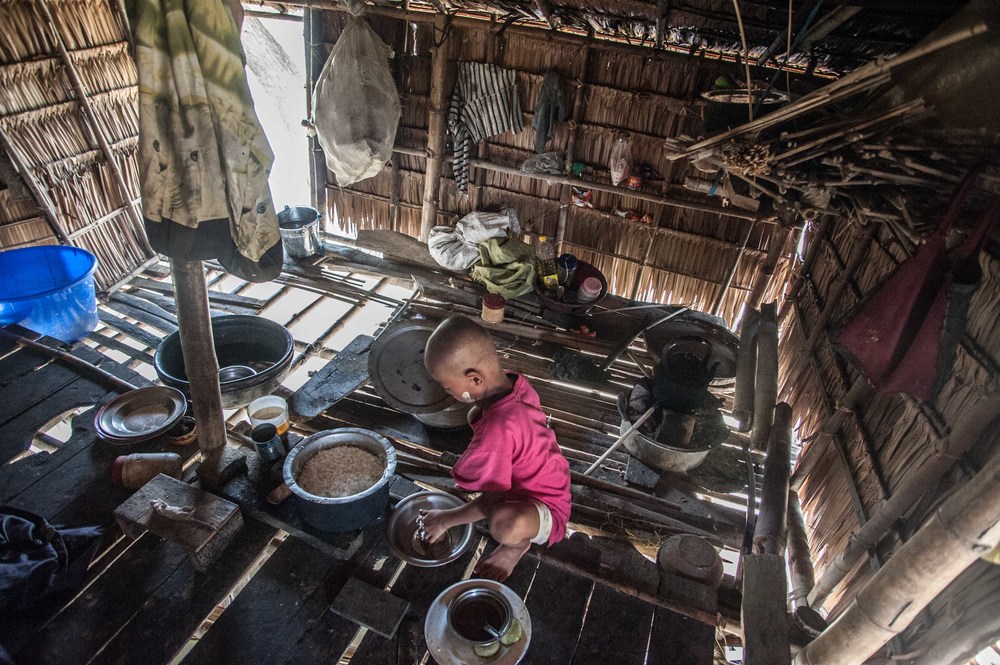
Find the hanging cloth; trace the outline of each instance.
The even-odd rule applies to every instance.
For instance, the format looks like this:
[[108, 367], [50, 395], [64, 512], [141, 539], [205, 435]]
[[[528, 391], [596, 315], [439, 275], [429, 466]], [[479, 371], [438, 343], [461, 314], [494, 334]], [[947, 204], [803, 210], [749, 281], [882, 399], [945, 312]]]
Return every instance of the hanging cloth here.
[[246, 76], [238, 26], [227, 4], [221, 0], [182, 2], [175, 0], [126, 0], [135, 41], [139, 88], [139, 162], [143, 215], [151, 247], [167, 256], [188, 260], [216, 259], [233, 275], [256, 282], [271, 280], [280, 273], [283, 257], [277, 219], [267, 182], [274, 157], [257, 117]]
[[454, 153], [453, 172], [458, 190], [463, 194], [468, 194], [470, 148], [472, 144], [507, 131], [520, 132], [524, 127], [516, 80], [516, 71], [485, 63], [459, 62], [457, 77], [450, 104], [448, 126], [453, 138]]
[[564, 121], [567, 116], [567, 110], [564, 99], [561, 76], [555, 71], [550, 70], [545, 73], [532, 118], [532, 126], [535, 131], [535, 153], [540, 154], [545, 153], [545, 146], [548, 140], [552, 138], [556, 125]]
[[951, 366], [957, 345], [963, 334], [968, 303], [979, 284], [980, 274], [978, 254], [990, 229], [1000, 217], [1000, 198], [995, 198], [982, 218], [971, 228], [965, 241], [950, 253], [946, 246], [947, 237], [978, 174], [975, 170], [968, 174], [957, 189], [943, 218], [930, 238], [883, 283], [871, 294], [834, 338], [834, 342], [859, 365], [876, 388], [886, 393], [907, 393], [928, 402], [937, 394]]

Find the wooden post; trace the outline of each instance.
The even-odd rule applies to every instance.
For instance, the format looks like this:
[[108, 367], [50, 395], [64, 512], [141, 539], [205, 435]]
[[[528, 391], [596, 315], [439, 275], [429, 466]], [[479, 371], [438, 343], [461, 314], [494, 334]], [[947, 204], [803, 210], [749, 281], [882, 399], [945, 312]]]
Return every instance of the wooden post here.
[[787, 403], [782, 402], [775, 407], [773, 424], [770, 429], [761, 494], [761, 505], [755, 528], [753, 543], [754, 552], [766, 554], [783, 554], [786, 540], [785, 533], [789, 487], [791, 438], [792, 434], [792, 409]]
[[785, 557], [777, 554], [751, 554], [744, 557], [743, 564], [744, 578], [741, 611], [741, 621], [743, 629], [744, 665], [786, 665], [791, 662], [789, 632], [789, 622], [786, 601]]
[[435, 42], [431, 49], [431, 71], [426, 168], [424, 178], [423, 204], [419, 239], [426, 243], [432, 228], [436, 223], [444, 158], [448, 105], [447, 84], [448, 54], [447, 40], [448, 34], [444, 32], [446, 23], [445, 16], [437, 16], [434, 23], [434, 40], [441, 36], [441, 43]]
[[718, 315], [726, 295], [731, 285], [750, 237], [756, 225], [751, 223], [742, 242], [738, 247], [731, 264], [724, 279], [718, 294], [709, 312], [713, 315]]
[[974, 446], [993, 421], [1000, 417], [1000, 393], [991, 393], [979, 398], [975, 404], [966, 410], [950, 436], [934, 448], [931, 457], [905, 481], [894, 492], [850, 539], [846, 547], [825, 569], [808, 599], [811, 607], [818, 607], [854, 567], [867, 550], [879, 542], [895, 522], [913, 506], [915, 502], [951, 468], [959, 457]]
[[108, 142], [101, 124], [93, 109], [84, 85], [65, 47], [64, 42], [54, 20], [48, 4], [49, 0], [42, 0], [36, 4], [42, 11], [59, 52], [77, 99], [88, 121], [88, 126], [104, 157], [106, 163], [119, 190], [122, 205], [125, 209], [127, 215], [138, 231], [137, 235], [143, 244], [148, 256], [155, 254], [146, 239], [143, 221], [133, 204], [133, 195], [125, 181], [115, 155]]
[[[994, 454], [983, 469], [945, 501], [911, 539], [904, 544], [858, 594], [844, 613], [824, 632], [797, 655], [795, 665], [861, 665], [878, 649], [908, 626], [920, 612], [961, 573], [1000, 540], [1000, 455]], [[994, 408], [1000, 403], [996, 392], [986, 399]], [[991, 419], [976, 425], [989, 425], [998, 413], [995, 409]]]
[[747, 306], [744, 310], [740, 326], [740, 342], [737, 360], [734, 401], [732, 415], [739, 423], [738, 431], [743, 432], [750, 431], [752, 425], [754, 412], [754, 386], [756, 378], [758, 336], [760, 313], [755, 309]]
[[771, 238], [771, 244], [768, 248], [768, 252], [760, 266], [751, 291], [748, 295], [746, 301], [747, 305], [754, 308], [760, 307], [765, 292], [769, 285], [774, 272], [780, 259], [790, 231], [789, 227], [781, 226], [775, 230]]
[[[583, 120], [585, 109], [585, 94], [591, 57], [591, 49], [588, 45], [583, 48], [581, 69], [577, 79], [570, 115], [571, 124], [567, 141], [564, 173], [570, 173], [572, 164], [575, 159], [575, 149], [578, 133], [578, 126]], [[560, 205], [556, 238], [557, 252], [562, 253], [567, 221], [572, 198], [572, 186], [564, 182], [560, 194]]]
[[754, 409], [752, 439], [754, 447], [759, 450], [764, 449], [767, 443], [777, 399], [778, 373], [778, 329], [776, 317], [776, 301], [762, 306], [760, 316], [757, 350], [757, 360], [754, 396]]
[[[312, 115], [313, 95], [317, 81], [324, 65], [323, 54], [324, 35], [323, 24], [323, 12], [313, 7], [305, 7], [303, 22], [303, 32], [306, 37], [305, 50], [305, 60], [307, 71], [306, 93], [308, 114]], [[323, 214], [327, 215], [327, 167], [324, 153], [317, 136], [310, 136], [308, 142], [310, 151], [311, 205]]]
[[779, 321], [783, 321], [790, 311], [794, 303], [798, 302], [802, 289], [810, 275], [821, 249], [823, 241], [832, 227], [834, 217], [830, 215], [824, 215], [807, 236], [807, 243], [803, 260], [797, 275], [788, 291], [779, 314]]
[[203, 459], [199, 474], [205, 473], [211, 482], [213, 472], [221, 462], [222, 455], [227, 441], [218, 372], [219, 367], [215, 352], [203, 266], [201, 262], [171, 259], [172, 277], [177, 307], [177, 314], [182, 353], [198, 430], [198, 441]]

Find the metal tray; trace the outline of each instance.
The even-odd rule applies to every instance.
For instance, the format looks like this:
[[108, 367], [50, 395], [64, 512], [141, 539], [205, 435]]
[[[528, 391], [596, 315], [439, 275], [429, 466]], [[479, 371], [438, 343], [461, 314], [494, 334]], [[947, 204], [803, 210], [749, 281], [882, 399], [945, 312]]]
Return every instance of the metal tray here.
[[186, 399], [180, 390], [168, 387], [152, 386], [131, 391], [116, 398], [104, 405], [95, 416], [95, 430], [103, 440], [113, 443], [135, 443], [153, 438], [170, 430], [186, 411]]
[[[724, 326], [724, 319], [704, 313], [690, 310], [645, 331], [647, 350], [659, 361], [663, 349], [679, 338], [693, 336], [702, 338], [711, 345], [710, 363], [720, 362], [715, 375], [716, 380], [735, 377], [736, 361], [739, 348], [739, 338]], [[665, 308], [664, 312], [671, 311]]]
[[435, 413], [451, 405], [453, 400], [438, 383], [434, 381], [425, 369], [423, 359], [426, 342], [437, 324], [426, 320], [407, 320], [392, 325], [385, 329], [372, 344], [368, 361], [369, 377], [377, 393], [389, 405], [401, 411], [413, 414]]
[[[507, 586], [490, 580], [478, 579], [469, 579], [457, 583], [444, 590], [430, 605], [425, 621], [425, 638], [429, 652], [440, 665], [515, 665], [522, 660], [529, 646], [532, 631], [530, 616], [522, 599]], [[447, 626], [447, 611], [449, 603], [462, 592], [476, 588], [486, 588], [498, 591], [509, 601], [513, 610], [513, 616], [520, 621], [523, 632], [521, 640], [509, 647], [501, 647], [497, 654], [489, 658], [481, 658], [475, 654], [470, 643], [459, 640]]]

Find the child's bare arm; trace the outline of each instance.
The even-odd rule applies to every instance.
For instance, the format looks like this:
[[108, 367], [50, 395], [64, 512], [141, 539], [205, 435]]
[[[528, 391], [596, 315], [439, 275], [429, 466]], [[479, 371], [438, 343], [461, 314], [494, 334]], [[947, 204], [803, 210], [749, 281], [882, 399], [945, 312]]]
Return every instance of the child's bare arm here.
[[450, 528], [478, 521], [488, 517], [494, 504], [502, 497], [501, 493], [484, 492], [467, 504], [453, 509], [421, 511], [421, 515], [424, 519], [424, 527], [428, 542], [437, 542]]

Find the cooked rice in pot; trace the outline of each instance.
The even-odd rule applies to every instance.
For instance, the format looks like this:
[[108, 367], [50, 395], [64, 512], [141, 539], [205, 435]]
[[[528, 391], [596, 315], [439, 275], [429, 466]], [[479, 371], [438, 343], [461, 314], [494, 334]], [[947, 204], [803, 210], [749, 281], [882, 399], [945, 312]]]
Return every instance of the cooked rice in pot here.
[[321, 450], [306, 461], [296, 480], [305, 491], [316, 496], [329, 497], [341, 497], [350, 496], [365, 491], [381, 479], [385, 466], [379, 457], [359, 447], [348, 445], [339, 445]]

